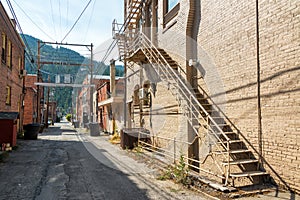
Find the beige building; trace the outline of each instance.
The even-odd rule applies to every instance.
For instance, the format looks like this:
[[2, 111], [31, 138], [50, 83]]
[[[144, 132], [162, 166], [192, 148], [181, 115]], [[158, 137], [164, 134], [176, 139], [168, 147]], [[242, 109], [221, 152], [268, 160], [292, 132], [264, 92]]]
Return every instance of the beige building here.
[[300, 167], [299, 147], [300, 143], [300, 58], [300, 2], [291, 0], [267, 1], [234, 1], [230, 0], [220, 1], [196, 0], [125, 0], [125, 18], [123, 27], [114, 22], [115, 37], [118, 41], [121, 59], [126, 62], [126, 94], [127, 112], [125, 116], [127, 127], [137, 128], [142, 127], [150, 130], [153, 145], [163, 152], [170, 162], [181, 155], [185, 157], [191, 168], [202, 177], [227, 185], [238, 186], [268, 182], [299, 192], [300, 188], [300, 177], [298, 172]]

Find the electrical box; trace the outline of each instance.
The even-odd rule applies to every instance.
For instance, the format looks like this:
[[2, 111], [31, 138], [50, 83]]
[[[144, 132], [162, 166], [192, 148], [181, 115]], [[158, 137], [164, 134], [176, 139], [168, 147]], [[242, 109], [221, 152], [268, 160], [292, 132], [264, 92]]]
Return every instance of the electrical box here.
[[141, 88], [139, 91], [139, 99], [142, 100], [146, 100], [147, 99], [148, 89], [146, 88]]

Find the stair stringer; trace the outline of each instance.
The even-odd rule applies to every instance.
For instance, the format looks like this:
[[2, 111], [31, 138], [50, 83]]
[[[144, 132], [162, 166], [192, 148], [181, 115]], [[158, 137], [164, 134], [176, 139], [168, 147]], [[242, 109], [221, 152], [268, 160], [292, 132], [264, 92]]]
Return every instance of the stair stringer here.
[[[243, 169], [246, 161], [241, 159], [243, 154], [248, 155], [252, 152], [247, 149], [242, 149], [240, 150], [236, 147], [232, 149], [241, 134], [231, 122], [218, 107], [213, 102], [205, 92], [201, 90], [203, 98], [206, 98], [211, 104], [206, 105], [201, 103], [202, 101], [197, 98], [196, 92], [188, 88], [186, 80], [183, 78], [177, 70], [179, 66], [175, 66], [174, 70], [174, 63], [170, 64], [155, 47], [147, 37], [143, 33], [139, 33], [133, 42], [133, 51], [128, 52], [134, 52], [126, 58], [128, 60], [132, 59], [137, 51], [141, 51], [160, 77], [163, 83], [172, 91], [178, 102], [185, 116], [188, 123], [196, 134], [195, 140], [200, 138], [201, 142], [199, 146], [204, 155], [200, 160], [200, 167], [208, 165], [205, 169], [201, 168], [200, 173], [220, 179], [221, 177], [223, 185], [234, 184], [234, 179], [238, 177], [248, 177], [251, 181], [254, 177], [267, 175], [268, 174], [261, 170], [258, 164], [257, 167], [257, 171], [247, 171], [240, 173], [231, 172], [232, 167], [239, 163], [237, 169]], [[212, 165], [216, 168], [212, 172]], [[171, 144], [169, 148], [173, 148]], [[225, 166], [221, 164], [225, 162]], [[197, 121], [196, 126], [195, 125], [195, 121]], [[241, 160], [238, 162], [235, 160]]]

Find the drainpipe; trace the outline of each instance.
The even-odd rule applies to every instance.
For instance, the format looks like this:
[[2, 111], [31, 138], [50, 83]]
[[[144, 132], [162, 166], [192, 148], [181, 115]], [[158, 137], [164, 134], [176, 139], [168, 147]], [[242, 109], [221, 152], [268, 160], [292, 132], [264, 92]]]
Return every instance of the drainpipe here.
[[116, 72], [115, 67], [115, 60], [112, 59], [110, 62], [110, 87], [111, 97], [115, 97], [116, 92], [115, 91], [115, 70]]
[[263, 161], [262, 156], [263, 152], [262, 137], [262, 122], [261, 103], [261, 87], [260, 68], [260, 62], [259, 35], [259, 15], [258, 0], [256, 0], [256, 48], [257, 66], [257, 97], [258, 115], [258, 142], [259, 154], [259, 158], [261, 165], [262, 169], [263, 167]]
[[[197, 60], [197, 39], [200, 22], [200, 0], [190, 0], [189, 3], [189, 10], [186, 31], [186, 77], [192, 88], [196, 88], [197, 86], [197, 71], [196, 66], [192, 65], [188, 65], [190, 60], [195, 61]], [[188, 157], [197, 160], [199, 159], [199, 141], [198, 139], [194, 140], [196, 136], [192, 126], [188, 122], [188, 140], [189, 142], [194, 141], [193, 144], [189, 145], [188, 150]], [[191, 164], [198, 167], [199, 165], [200, 164], [196, 163], [191, 162], [190, 165]], [[197, 122], [192, 120], [192, 124], [196, 124]]]

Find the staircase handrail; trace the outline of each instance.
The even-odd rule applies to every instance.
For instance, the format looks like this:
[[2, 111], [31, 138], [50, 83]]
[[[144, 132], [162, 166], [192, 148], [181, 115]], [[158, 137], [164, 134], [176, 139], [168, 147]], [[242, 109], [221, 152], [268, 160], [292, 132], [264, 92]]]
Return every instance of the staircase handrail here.
[[[140, 32], [138, 36], [137, 34], [137, 37], [142, 39], [149, 44], [151, 48], [155, 50], [156, 54], [158, 54], [163, 61], [166, 66], [168, 66], [171, 71], [176, 78], [180, 83], [183, 88], [187, 91], [189, 96], [197, 105], [205, 115], [215, 127], [224, 138], [228, 141], [230, 140], [228, 137], [219, 126], [215, 121], [208, 113], [201, 104], [200, 104], [195, 96], [186, 85], [182, 80], [176, 72], [175, 74], [172, 68], [166, 60], [161, 54], [155, 46], [144, 33]], [[220, 138], [219, 137], [212, 128], [211, 131], [215, 134], [216, 138]], [[192, 100], [189, 100], [187, 96], [186, 98], [185, 96], [186, 100], [190, 101]], [[199, 115], [205, 120], [206, 120], [201, 114]], [[191, 105], [195, 108], [196, 108], [195, 105]], [[224, 148], [227, 149], [227, 147]], [[181, 89], [180, 87], [179, 89]]]

